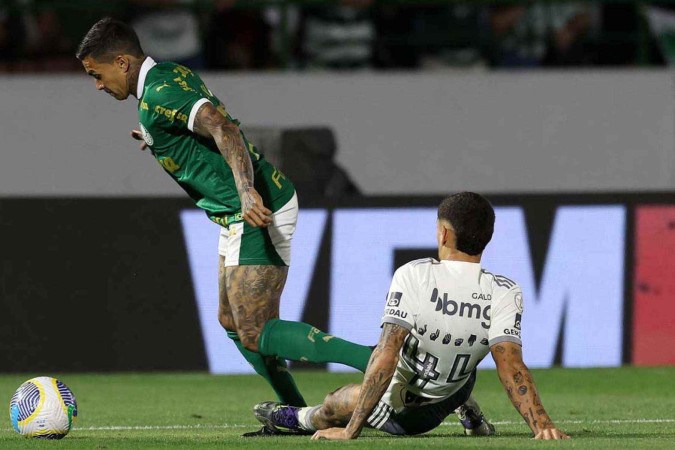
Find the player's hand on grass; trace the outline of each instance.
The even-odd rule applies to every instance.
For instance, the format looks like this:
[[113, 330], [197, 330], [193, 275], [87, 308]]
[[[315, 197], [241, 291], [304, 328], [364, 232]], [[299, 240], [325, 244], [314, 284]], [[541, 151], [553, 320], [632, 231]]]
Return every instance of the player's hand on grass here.
[[540, 430], [535, 436], [534, 439], [539, 440], [553, 440], [566, 439], [570, 439], [570, 437], [560, 430], [556, 428], [548, 428]]
[[146, 149], [148, 146], [144, 139], [142, 134], [140, 130], [139, 130], [133, 129], [130, 134], [132, 138], [136, 140], [141, 141], [141, 143], [139, 146], [142, 151]]
[[242, 218], [250, 225], [254, 227], [267, 227], [272, 221], [271, 215], [272, 211], [266, 208], [263, 204], [262, 198], [255, 189], [251, 187], [244, 191], [241, 196]]
[[331, 429], [320, 430], [315, 433], [310, 440], [319, 440], [323, 439], [332, 440], [350, 440], [356, 438], [347, 433], [346, 428], [329, 428]]

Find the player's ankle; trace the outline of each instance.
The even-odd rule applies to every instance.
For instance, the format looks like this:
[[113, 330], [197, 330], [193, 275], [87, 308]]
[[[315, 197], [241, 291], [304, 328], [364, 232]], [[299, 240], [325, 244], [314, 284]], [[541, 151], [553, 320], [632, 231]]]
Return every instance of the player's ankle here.
[[298, 415], [298, 422], [300, 426], [303, 430], [312, 432], [317, 431], [318, 427], [315, 425], [314, 420], [315, 414], [318, 412], [322, 405], [316, 405], [318, 406], [299, 408], [297, 413]]

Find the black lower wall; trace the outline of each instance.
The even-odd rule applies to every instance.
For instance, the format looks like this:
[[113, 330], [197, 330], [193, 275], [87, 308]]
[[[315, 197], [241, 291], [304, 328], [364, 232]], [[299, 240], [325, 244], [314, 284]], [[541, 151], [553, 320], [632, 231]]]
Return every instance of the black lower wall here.
[[138, 370], [190, 370], [207, 368], [178, 211], [191, 203], [172, 199], [1, 199], [0, 204], [0, 249], [1, 255], [0, 296], [0, 371], [83, 370], [101, 371]]

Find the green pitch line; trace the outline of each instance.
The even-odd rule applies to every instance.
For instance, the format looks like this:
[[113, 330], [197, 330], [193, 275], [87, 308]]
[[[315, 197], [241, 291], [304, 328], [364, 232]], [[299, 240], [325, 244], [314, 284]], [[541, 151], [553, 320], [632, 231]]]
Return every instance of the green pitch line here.
[[[331, 446], [372, 449], [449, 448], [548, 448], [552, 446], [601, 449], [675, 448], [675, 391], [672, 387], [675, 368], [621, 368], [617, 369], [554, 369], [533, 371], [545, 405], [554, 419], [574, 440], [562, 443], [543, 443], [532, 441], [527, 427], [508, 401], [494, 371], [479, 371], [475, 395], [489, 419], [496, 424], [498, 435], [491, 438], [471, 438], [463, 436], [461, 428], [452, 416], [432, 433], [412, 438], [397, 438], [369, 429], [359, 440], [346, 443], [310, 442], [308, 437], [290, 437], [251, 439], [240, 438], [240, 434], [259, 427], [249, 410], [255, 402], [273, 398], [273, 394], [263, 380], [253, 376], [214, 376], [191, 373], [165, 374], [40, 374], [0, 375], [0, 396], [8, 404], [13, 391], [26, 379], [39, 375], [51, 375], [62, 379], [76, 394], [80, 414], [74, 430], [63, 441], [55, 442], [24, 439], [11, 431], [8, 412], [0, 423], [0, 448], [118, 449], [179, 448], [197, 449], [250, 448], [275, 449], [325, 448]], [[359, 381], [359, 375], [316, 372], [296, 373], [298, 384], [309, 403], [319, 402], [326, 393], [346, 383]]]

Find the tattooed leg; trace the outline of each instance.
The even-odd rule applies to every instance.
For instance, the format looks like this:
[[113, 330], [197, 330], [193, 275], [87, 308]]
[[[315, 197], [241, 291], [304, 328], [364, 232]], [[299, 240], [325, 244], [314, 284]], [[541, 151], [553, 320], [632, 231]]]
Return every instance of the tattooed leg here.
[[[228, 335], [234, 342], [240, 352], [249, 363], [253, 366], [254, 370], [268, 382], [274, 390], [280, 402], [290, 405], [302, 407], [306, 404], [287, 368], [286, 361], [275, 356], [264, 356], [246, 347], [236, 330], [238, 329], [234, 313], [234, 308], [230, 305], [227, 286], [227, 276], [229, 269], [224, 268], [224, 258], [220, 260], [220, 296], [219, 319], [221, 324], [228, 331]], [[278, 314], [278, 296], [276, 302], [276, 309], [272, 308], [271, 315]]]
[[228, 267], [226, 272], [228, 294], [237, 331], [243, 345], [249, 350], [261, 353], [266, 356], [276, 356], [287, 360], [315, 362], [313, 363], [332, 362], [341, 363], [365, 371], [371, 352], [371, 348], [349, 342], [334, 336], [328, 335], [306, 323], [278, 320], [280, 296], [286, 279], [288, 268], [284, 266], [271, 266], [257, 265]]
[[225, 274], [225, 257], [220, 255], [219, 260], [219, 301], [218, 318], [219, 322], [224, 329], [229, 332], [236, 332], [236, 325], [233, 316], [227, 293]]
[[356, 406], [360, 390], [360, 385], [356, 384], [351, 384], [340, 388], [326, 396], [320, 409], [316, 410], [309, 419], [315, 430], [327, 429], [334, 427], [343, 427], [348, 423]]
[[226, 286], [233, 317], [240, 340], [246, 349], [257, 352], [260, 333], [267, 322], [271, 319], [278, 318], [280, 297], [287, 277], [288, 267], [282, 266], [256, 265], [226, 267]]

